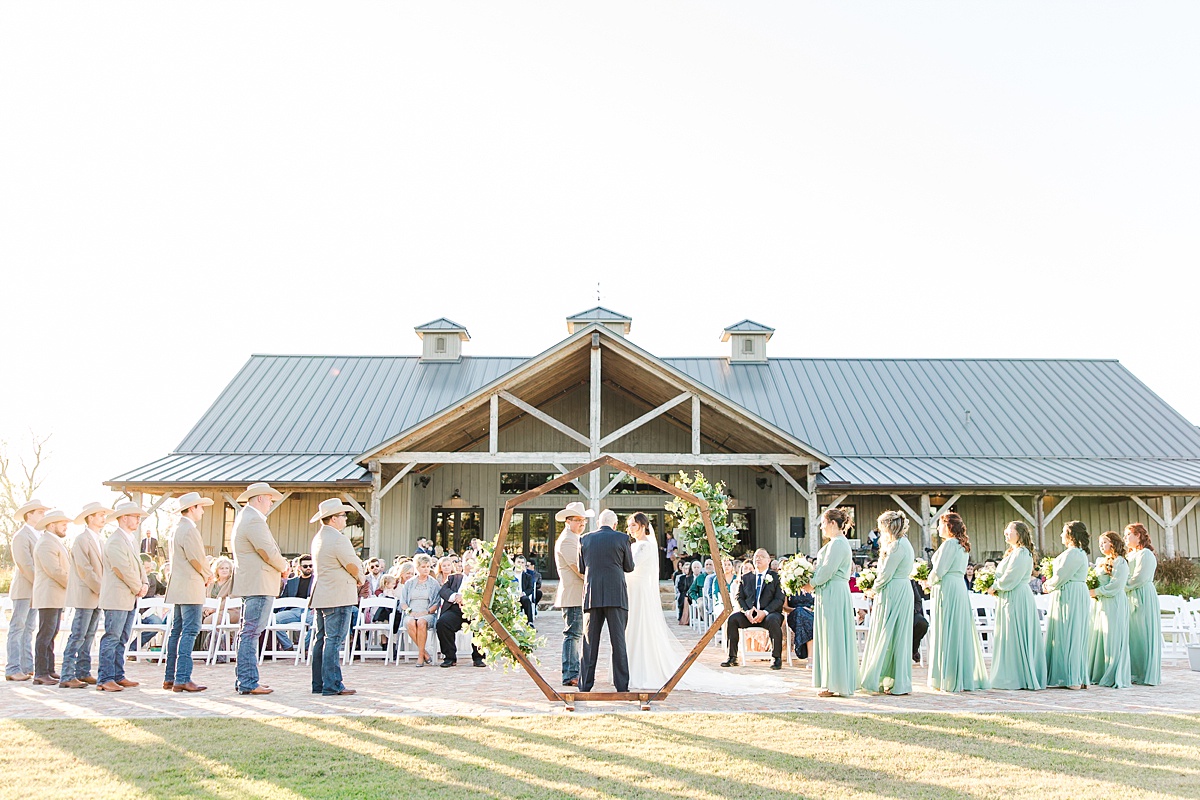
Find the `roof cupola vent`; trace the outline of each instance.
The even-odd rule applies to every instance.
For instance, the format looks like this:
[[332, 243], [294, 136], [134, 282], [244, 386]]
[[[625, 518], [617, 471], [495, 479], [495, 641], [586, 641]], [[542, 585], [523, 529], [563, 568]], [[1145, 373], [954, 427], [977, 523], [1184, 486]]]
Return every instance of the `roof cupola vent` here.
[[721, 342], [732, 342], [730, 358], [730, 363], [767, 363], [766, 344], [774, 333], [774, 329], [753, 321], [746, 319], [724, 329]]
[[462, 343], [471, 339], [465, 327], [443, 317], [416, 327], [414, 330], [423, 343], [422, 362], [458, 362], [462, 356]]

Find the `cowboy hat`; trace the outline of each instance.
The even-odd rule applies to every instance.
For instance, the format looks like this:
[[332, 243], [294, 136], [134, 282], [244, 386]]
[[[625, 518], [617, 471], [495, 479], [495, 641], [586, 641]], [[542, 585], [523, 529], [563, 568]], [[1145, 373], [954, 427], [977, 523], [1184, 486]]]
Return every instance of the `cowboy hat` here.
[[110, 509], [99, 502], [89, 502], [83, 508], [77, 517], [73, 520], [76, 525], [84, 525], [87, 517], [95, 513], [103, 513], [107, 516]]
[[338, 498], [331, 498], [321, 502], [316, 513], [312, 519], [310, 519], [310, 523], [314, 523], [343, 512], [352, 512], [356, 510], [353, 507], [345, 504]]
[[45, 531], [48, 526], [56, 522], [70, 522], [71, 518], [67, 516], [64, 512], [58, 509], [54, 509], [49, 511], [34, 527], [39, 531]]
[[267, 482], [259, 482], [251, 485], [242, 493], [236, 499], [238, 503], [244, 503], [256, 496], [265, 495], [269, 495], [273, 497], [278, 501], [283, 499], [283, 494], [274, 489]]
[[589, 518], [595, 516], [595, 512], [590, 509], [585, 509], [581, 502], [576, 501], [570, 503], [562, 510], [556, 513], [555, 517], [556, 521], [564, 521], [569, 517], [575, 516]]
[[15, 519], [20, 522], [24, 522], [25, 515], [33, 511], [40, 510], [50, 510], [50, 507], [46, 505], [39, 500], [31, 498], [14, 512]]
[[107, 522], [112, 522], [118, 520], [121, 516], [133, 515], [141, 517], [148, 517], [149, 515], [139, 504], [128, 501], [119, 504], [110, 512], [108, 513]]
[[178, 500], [179, 505], [178, 510], [181, 513], [196, 505], [207, 507], [214, 505], [213, 499], [201, 497], [199, 493], [193, 491], [180, 496]]

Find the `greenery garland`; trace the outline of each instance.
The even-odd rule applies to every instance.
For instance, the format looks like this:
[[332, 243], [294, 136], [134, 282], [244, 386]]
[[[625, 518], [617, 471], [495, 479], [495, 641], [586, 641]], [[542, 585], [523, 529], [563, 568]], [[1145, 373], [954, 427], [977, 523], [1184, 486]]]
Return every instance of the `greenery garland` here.
[[[462, 608], [465, 621], [463, 629], [470, 632], [473, 642], [490, 666], [498, 665], [505, 669], [518, 667], [518, 663], [499, 636], [483, 618], [481, 614], [483, 592], [495, 547], [495, 541], [484, 543], [479, 558], [479, 568], [471, 575], [462, 588]], [[513, 574], [513, 564], [508, 553], [501, 551], [500, 565], [490, 610], [509, 633], [521, 652], [536, 663], [541, 663], [533, 656], [535, 649], [544, 643], [544, 639], [538, 637], [536, 629], [529, 623], [521, 607], [521, 594], [519, 580]]]
[[[728, 555], [738, 542], [738, 531], [728, 523], [728, 496], [723, 482], [711, 484], [700, 471], [696, 471], [693, 478], [689, 480], [685, 472], [680, 472], [672, 482], [676, 487], [701, 497], [707, 501], [721, 556]], [[694, 556], [709, 555], [709, 549], [707, 535], [699, 507], [681, 498], [673, 497], [665, 506], [666, 510], [672, 512], [676, 517], [678, 528], [676, 535], [677, 546], [682, 553]]]

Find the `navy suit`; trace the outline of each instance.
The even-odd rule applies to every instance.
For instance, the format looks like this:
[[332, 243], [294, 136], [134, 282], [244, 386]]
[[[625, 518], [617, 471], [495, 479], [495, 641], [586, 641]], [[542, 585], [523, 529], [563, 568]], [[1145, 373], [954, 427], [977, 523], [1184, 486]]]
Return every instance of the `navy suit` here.
[[628, 599], [625, 574], [634, 571], [634, 560], [628, 535], [603, 526], [598, 530], [582, 537], [580, 543], [579, 569], [584, 576], [583, 610], [585, 615], [584, 645], [582, 651], [579, 687], [582, 692], [590, 691], [595, 681], [595, 670], [599, 652], [599, 642], [603, 627], [607, 622], [612, 653], [612, 672], [615, 689], [620, 692], [628, 692], [629, 674], [625, 630], [628, 618]]

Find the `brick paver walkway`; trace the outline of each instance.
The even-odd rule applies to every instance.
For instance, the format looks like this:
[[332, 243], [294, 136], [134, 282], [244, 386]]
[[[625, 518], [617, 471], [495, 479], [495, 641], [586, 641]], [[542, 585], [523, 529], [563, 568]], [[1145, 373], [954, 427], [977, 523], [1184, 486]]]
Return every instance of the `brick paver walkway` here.
[[[311, 695], [308, 666], [281, 662], [262, 665], [263, 682], [276, 689], [270, 696], [240, 696], [233, 691], [234, 665], [196, 666], [195, 680], [211, 688], [197, 696], [162, 691], [162, 666], [152, 663], [129, 663], [127, 675], [143, 685], [115, 694], [6, 682], [0, 685], [0, 718], [145, 718], [149, 717], [418, 715], [449, 716], [568, 714], [560, 704], [548, 702], [524, 672], [471, 668], [469, 658], [461, 658], [456, 668], [417, 667], [413, 664], [356, 663], [345, 669], [345, 683], [359, 694], [341, 699]], [[1200, 673], [1188, 671], [1185, 662], [1173, 662], [1163, 669], [1163, 685], [1116, 690], [1093, 688], [1086, 691], [1049, 690], [1040, 692], [993, 691], [950, 695], [926, 689], [924, 668], [914, 669], [914, 694], [904, 697], [860, 695], [846, 699], [820, 700], [811, 686], [811, 670], [797, 664], [772, 674], [763, 663], [728, 671], [779, 675], [794, 688], [787, 694], [728, 697], [684, 691], [673, 692], [665, 702], [653, 704], [652, 713], [727, 713], [783, 711], [869, 713], [928, 711], [973, 713], [1046, 711], [1176, 713], [1200, 713]], [[559, 666], [561, 623], [553, 611], [541, 614], [537, 625], [548, 641], [538, 652], [545, 678], [556, 687], [561, 681]], [[635, 703], [578, 703], [576, 713], [639, 713]], [[700, 662], [714, 668], [724, 657], [719, 649], [710, 645]], [[611, 689], [606, 660], [598, 670], [597, 690]], [[688, 629], [671, 625], [686, 645], [696, 640]]]

